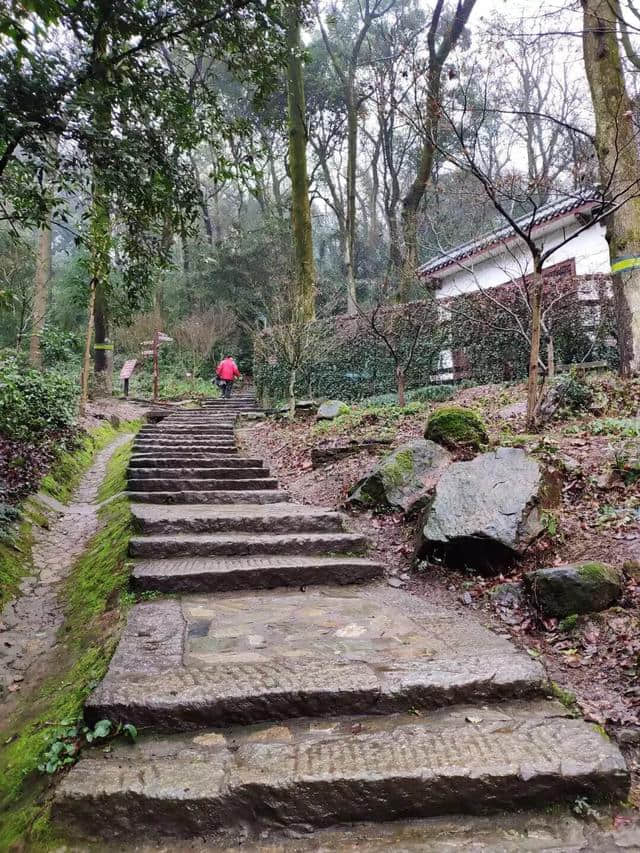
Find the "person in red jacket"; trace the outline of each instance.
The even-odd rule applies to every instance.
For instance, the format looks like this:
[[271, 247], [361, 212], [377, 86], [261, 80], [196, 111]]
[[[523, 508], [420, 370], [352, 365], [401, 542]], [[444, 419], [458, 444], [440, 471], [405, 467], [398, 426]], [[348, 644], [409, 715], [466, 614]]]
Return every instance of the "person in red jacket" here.
[[219, 384], [222, 390], [222, 396], [227, 399], [231, 396], [231, 392], [234, 380], [241, 375], [237, 366], [232, 356], [228, 354], [218, 365], [216, 369], [216, 375], [219, 381]]

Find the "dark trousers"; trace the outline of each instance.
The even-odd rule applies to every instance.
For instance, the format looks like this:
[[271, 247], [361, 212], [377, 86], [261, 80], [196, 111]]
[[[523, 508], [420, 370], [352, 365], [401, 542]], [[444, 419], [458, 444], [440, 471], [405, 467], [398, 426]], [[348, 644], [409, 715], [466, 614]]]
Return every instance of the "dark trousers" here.
[[222, 385], [221, 389], [223, 398], [230, 398], [233, 385], [233, 380], [222, 380]]

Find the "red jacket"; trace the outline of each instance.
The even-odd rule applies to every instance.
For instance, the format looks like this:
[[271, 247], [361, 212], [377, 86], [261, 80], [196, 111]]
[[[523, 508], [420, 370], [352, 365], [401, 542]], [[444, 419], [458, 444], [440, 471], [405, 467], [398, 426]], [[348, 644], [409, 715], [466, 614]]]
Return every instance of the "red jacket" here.
[[233, 358], [227, 357], [220, 362], [216, 369], [216, 375], [222, 380], [227, 381], [231, 381], [240, 376], [239, 370]]

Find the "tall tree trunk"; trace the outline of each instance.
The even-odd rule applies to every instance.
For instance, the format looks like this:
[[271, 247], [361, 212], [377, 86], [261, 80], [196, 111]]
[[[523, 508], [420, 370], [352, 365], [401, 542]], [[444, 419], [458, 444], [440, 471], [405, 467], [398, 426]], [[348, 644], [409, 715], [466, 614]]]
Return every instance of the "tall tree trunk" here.
[[213, 227], [208, 204], [202, 186], [200, 175], [195, 157], [192, 153], [190, 160], [197, 187], [199, 204], [201, 209], [205, 231], [209, 244], [213, 246]]
[[627, 202], [608, 217], [607, 230], [618, 328], [617, 332], [621, 374], [626, 376], [640, 373], [640, 185], [640, 161], [633, 109], [626, 87], [618, 40], [617, 27], [621, 17], [618, 0], [583, 0], [583, 54], [596, 120], [596, 143], [601, 183], [609, 199], [617, 203], [627, 197]]
[[415, 278], [418, 261], [418, 246], [417, 239], [419, 207], [431, 178], [435, 157], [441, 111], [441, 83], [443, 70], [450, 53], [457, 45], [477, 0], [458, 0], [454, 13], [445, 24], [438, 44], [437, 37], [442, 24], [443, 0], [436, 0], [427, 37], [429, 60], [427, 76], [427, 101], [425, 107], [425, 131], [416, 175], [402, 202], [402, 220], [404, 247], [403, 265], [398, 284], [397, 300], [401, 302], [406, 301]]
[[371, 180], [369, 196], [369, 209], [368, 241], [369, 251], [373, 252], [377, 249], [379, 238], [378, 207], [379, 185], [379, 164], [382, 142], [381, 134], [379, 133], [377, 138], [371, 163]]
[[97, 396], [110, 396], [113, 388], [113, 347], [109, 337], [108, 295], [109, 285], [111, 235], [108, 201], [98, 183], [94, 182], [93, 208], [91, 218], [90, 265], [93, 292], [94, 370], [94, 385]]
[[356, 180], [357, 158], [358, 124], [357, 110], [353, 88], [353, 80], [348, 82], [347, 103], [347, 199], [346, 222], [346, 239], [344, 265], [347, 290], [347, 314], [352, 315], [357, 314], [357, 302], [355, 278], [355, 242], [356, 220]]
[[389, 275], [395, 280], [402, 272], [403, 258], [401, 242], [401, 234], [400, 225], [395, 210], [389, 210], [386, 214], [387, 225], [389, 233]]
[[38, 243], [38, 251], [35, 274], [31, 333], [29, 355], [29, 362], [32, 367], [40, 367], [42, 363], [42, 357], [40, 345], [40, 341], [45, 319], [51, 273], [51, 239], [50, 216], [39, 232]]
[[[111, 238], [110, 205], [109, 195], [102, 183], [99, 164], [94, 163], [92, 191], [92, 204], [90, 224], [90, 272], [94, 296], [93, 324], [94, 328], [94, 385], [97, 396], [110, 396], [113, 389], [113, 346], [109, 337], [109, 312], [108, 305]], [[111, 104], [105, 90], [98, 93], [98, 102], [94, 112], [93, 129], [98, 140], [109, 136], [111, 127]], [[111, 11], [105, 1], [101, 9], [104, 25], [97, 36], [96, 55], [98, 59], [106, 57], [108, 49], [108, 28], [107, 23]]]
[[300, 35], [300, 5], [291, 3], [288, 11], [287, 32], [287, 76], [289, 143], [289, 164], [292, 189], [291, 220], [295, 249], [297, 288], [297, 310], [304, 321], [311, 321], [315, 316], [315, 277], [306, 152], [307, 140], [306, 113], [302, 61], [302, 49]]
[[415, 279], [418, 262], [418, 218], [420, 205], [431, 177], [436, 150], [436, 138], [440, 109], [439, 101], [440, 91], [439, 74], [437, 84], [428, 98], [427, 111], [427, 130], [421, 153], [416, 177], [402, 201], [402, 225], [404, 249], [401, 269], [398, 281], [397, 301], [406, 302], [410, 296], [411, 287]]

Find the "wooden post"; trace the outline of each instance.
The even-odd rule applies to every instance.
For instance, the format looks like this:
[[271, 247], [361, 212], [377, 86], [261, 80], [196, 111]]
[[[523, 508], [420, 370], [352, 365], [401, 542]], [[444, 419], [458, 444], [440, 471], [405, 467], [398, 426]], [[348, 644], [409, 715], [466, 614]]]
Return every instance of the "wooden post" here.
[[129, 379], [127, 378], [125, 379], [124, 380], [124, 394], [125, 398], [127, 398], [129, 393]]
[[159, 333], [159, 332], [156, 328], [154, 333], [153, 342], [153, 401], [156, 402], [158, 398], [158, 375], [159, 371], [158, 366]]

